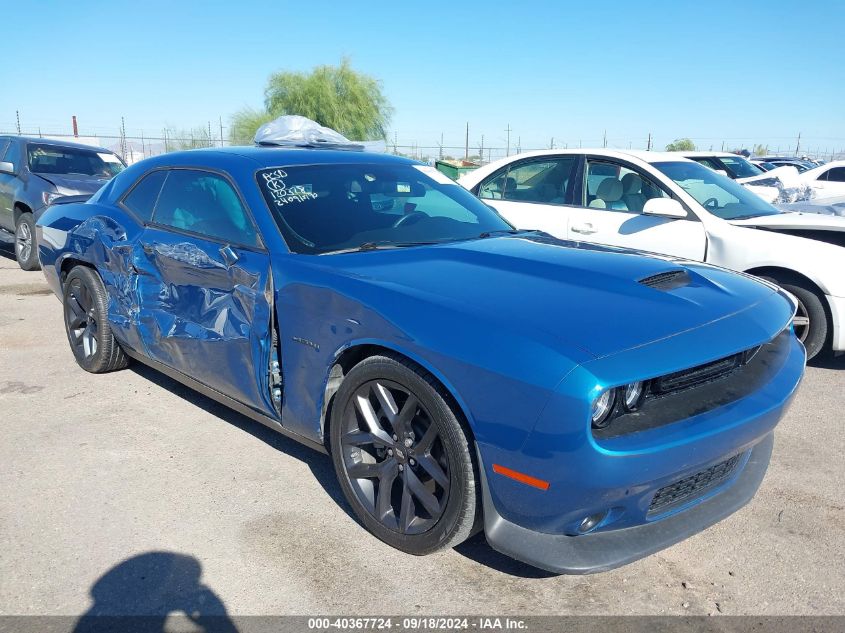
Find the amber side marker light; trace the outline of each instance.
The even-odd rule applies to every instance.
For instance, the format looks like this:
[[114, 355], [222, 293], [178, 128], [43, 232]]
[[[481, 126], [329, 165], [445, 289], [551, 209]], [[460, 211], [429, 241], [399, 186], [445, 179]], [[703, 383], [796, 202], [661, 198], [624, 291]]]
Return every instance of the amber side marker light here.
[[499, 474], [510, 478], [522, 483], [542, 490], [546, 490], [550, 487], [550, 483], [548, 482], [508, 468], [497, 464], [493, 464], [493, 471]]

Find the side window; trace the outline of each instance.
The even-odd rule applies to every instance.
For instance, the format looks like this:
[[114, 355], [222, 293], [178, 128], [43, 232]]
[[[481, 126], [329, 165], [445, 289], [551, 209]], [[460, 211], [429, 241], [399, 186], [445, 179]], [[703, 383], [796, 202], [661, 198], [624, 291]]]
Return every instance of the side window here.
[[826, 180], [830, 181], [839, 182], [845, 182], [845, 167], [839, 167], [828, 170]]
[[4, 155], [9, 144], [9, 139], [6, 139], [0, 138], [0, 161], [5, 161]]
[[154, 208], [166, 176], [167, 172], [163, 170], [159, 170], [146, 175], [132, 188], [127, 196], [123, 200], [123, 205], [144, 221], [149, 222], [152, 218]]
[[154, 219], [156, 223], [179, 229], [195, 232], [220, 240], [254, 246], [258, 243], [256, 230], [231, 185], [223, 178], [214, 174], [195, 170], [173, 169], [168, 173], [155, 208]]
[[525, 162], [514, 165], [505, 173], [501, 173], [481, 185], [479, 189], [479, 197], [483, 199], [501, 199], [522, 202], [532, 202], [548, 204], [562, 204], [566, 202], [566, 193], [577, 161], [575, 156], [568, 156], [550, 160]]
[[586, 184], [584, 188], [585, 206], [596, 208], [635, 213], [642, 213], [645, 204], [649, 199], [670, 197], [668, 193], [642, 173], [630, 169], [621, 165], [608, 162], [589, 160], [585, 176]]

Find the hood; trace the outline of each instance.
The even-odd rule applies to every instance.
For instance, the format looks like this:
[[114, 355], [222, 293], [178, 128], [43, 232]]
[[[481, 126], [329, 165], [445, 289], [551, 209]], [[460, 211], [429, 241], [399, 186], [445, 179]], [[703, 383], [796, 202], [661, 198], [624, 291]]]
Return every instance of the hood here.
[[93, 194], [109, 181], [110, 177], [97, 177], [74, 174], [47, 174], [35, 173], [36, 176], [52, 184], [61, 192], [67, 194]]
[[[461, 318], [493, 322], [501, 332], [510, 328], [586, 361], [584, 350], [595, 358], [654, 342], [746, 310], [775, 293], [773, 287], [722, 269], [655, 255], [646, 256], [626, 250], [561, 241], [540, 233], [423, 247], [326, 256], [332, 258], [332, 269], [393, 291], [463, 314]], [[651, 278], [651, 286], [640, 282]]]
[[845, 232], [845, 218], [832, 215], [823, 215], [819, 213], [786, 212], [783, 213], [730, 221], [731, 224], [755, 228], [764, 228], [774, 230], [785, 229]]

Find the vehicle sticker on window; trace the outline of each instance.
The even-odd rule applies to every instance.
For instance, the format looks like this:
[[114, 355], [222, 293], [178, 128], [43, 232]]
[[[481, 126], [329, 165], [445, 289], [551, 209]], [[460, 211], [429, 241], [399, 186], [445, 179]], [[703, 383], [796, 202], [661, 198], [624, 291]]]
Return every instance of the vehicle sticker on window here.
[[428, 176], [437, 183], [447, 185], [457, 185], [457, 183], [444, 174], [433, 167], [426, 165], [413, 165], [414, 168]]
[[120, 164], [120, 161], [117, 156], [109, 153], [102, 153], [98, 152], [97, 154], [104, 162], [111, 163]]
[[271, 194], [275, 205], [280, 207], [290, 203], [304, 201], [318, 198], [318, 194], [311, 192], [311, 185], [293, 185], [288, 187], [284, 180], [289, 175], [282, 169], [277, 169], [272, 171], [262, 173], [261, 175], [265, 182], [267, 188]]

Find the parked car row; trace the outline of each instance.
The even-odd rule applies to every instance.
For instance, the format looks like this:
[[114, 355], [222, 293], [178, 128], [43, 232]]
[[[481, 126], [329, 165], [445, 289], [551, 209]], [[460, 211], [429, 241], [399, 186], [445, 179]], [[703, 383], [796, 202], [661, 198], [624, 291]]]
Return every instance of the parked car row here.
[[[78, 365], [93, 374], [121, 369], [133, 360], [144, 363], [308, 446], [330, 454], [344, 495], [366, 530], [398, 549], [420, 555], [456, 545], [480, 529], [499, 552], [555, 572], [590, 573], [622, 565], [684, 539], [734, 512], [754, 496], [768, 466], [775, 428], [799, 385], [806, 358], [799, 336], [816, 351], [828, 322], [814, 310], [842, 309], [833, 296], [845, 296], [824, 265], [835, 265], [842, 247], [789, 234], [771, 207], [731, 180], [683, 157], [615, 152], [548, 152], [510, 158], [469, 174], [471, 193], [431, 167], [400, 157], [340, 149], [244, 147], [180, 152], [143, 160], [120, 172], [87, 201], [59, 197], [36, 221], [38, 256], [49, 285], [61, 301], [68, 342]], [[791, 292], [771, 282], [703, 262], [715, 262], [775, 279]], [[829, 322], [836, 342], [842, 338], [838, 320]], [[803, 269], [824, 286], [806, 285]]]

